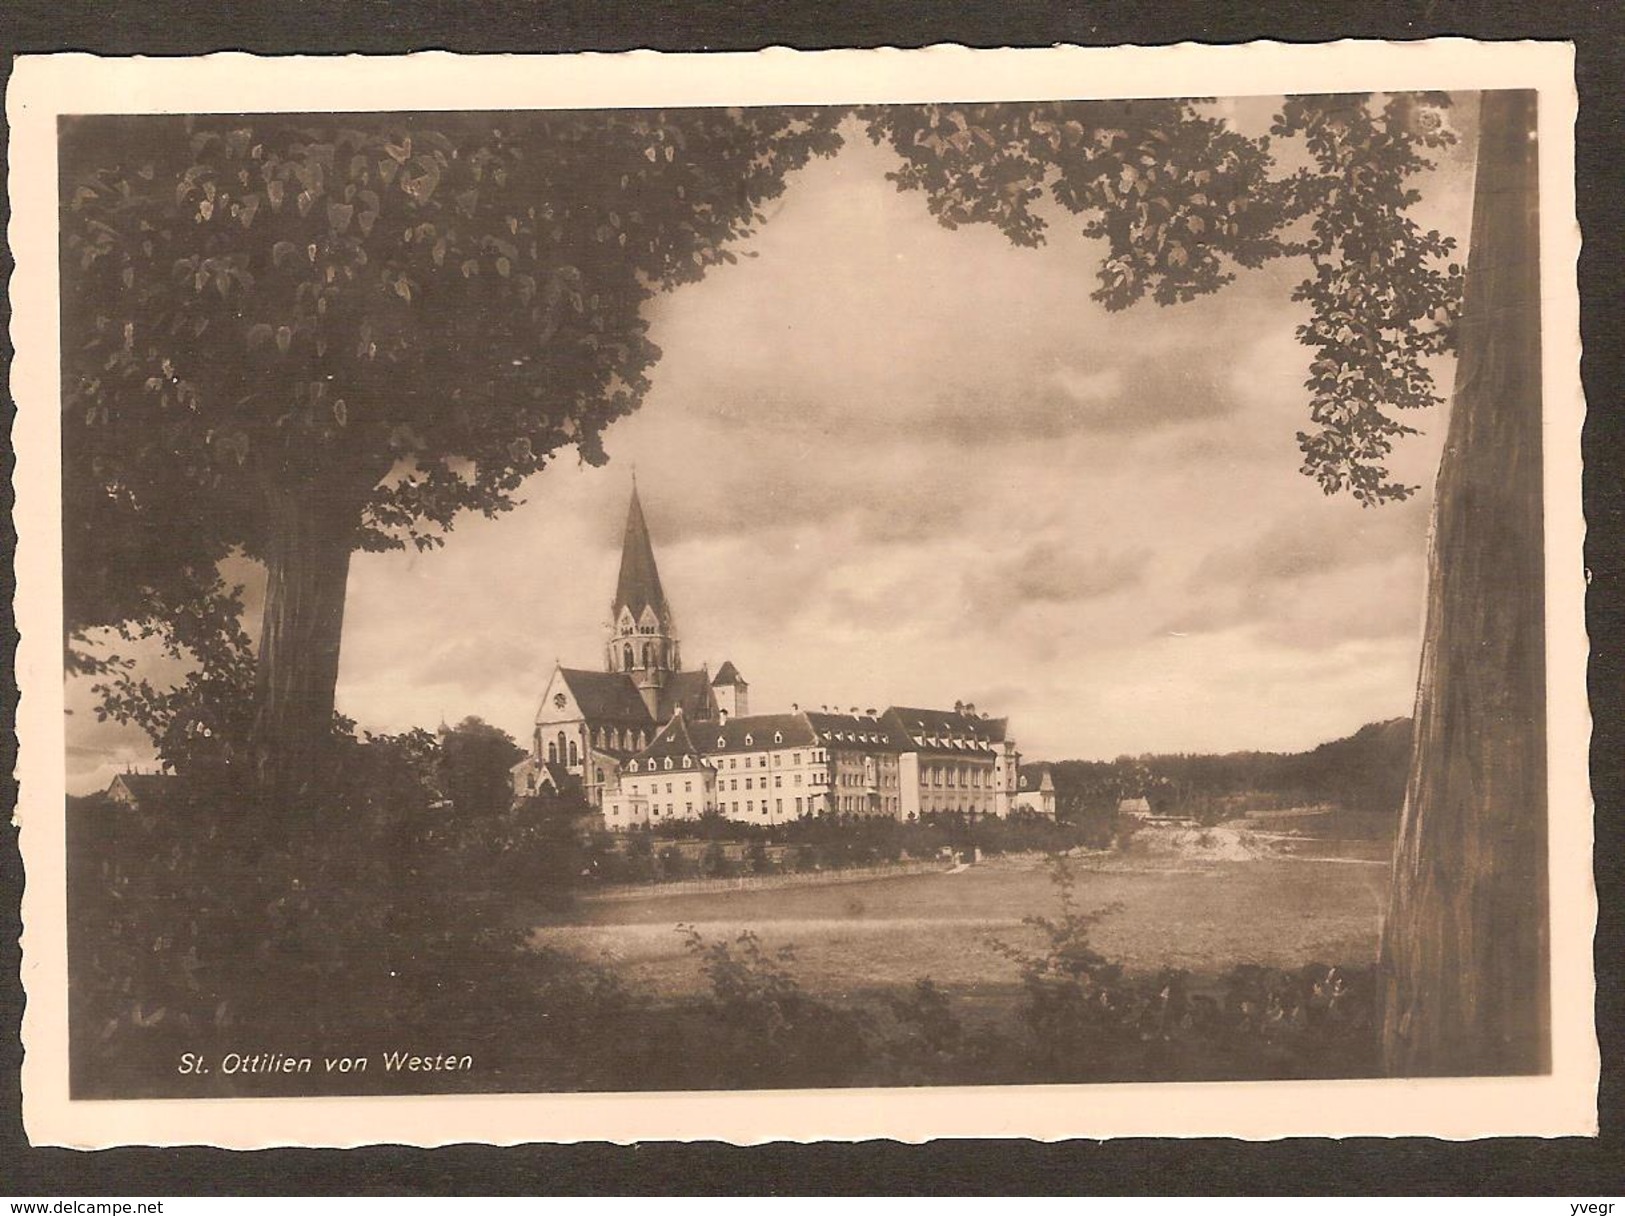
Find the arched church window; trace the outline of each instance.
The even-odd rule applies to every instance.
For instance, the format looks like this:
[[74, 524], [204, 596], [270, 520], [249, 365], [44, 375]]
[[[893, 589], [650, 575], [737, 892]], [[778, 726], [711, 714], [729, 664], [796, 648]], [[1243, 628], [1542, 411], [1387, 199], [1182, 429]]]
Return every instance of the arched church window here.
[[557, 749], [555, 743], [550, 742], [547, 746], [547, 755], [549, 763], [557, 763], [558, 759]]
[[642, 655], [643, 665], [645, 668], [652, 666], [652, 657], [653, 649], [651, 643], [645, 642], [642, 648]]
[[556, 741], [557, 747], [557, 753], [560, 760], [563, 760], [566, 754], [566, 736], [564, 731], [558, 732]]
[[579, 755], [578, 746], [575, 740], [571, 740], [568, 745], [569, 761], [569, 766], [574, 767], [579, 764]]
[[623, 646], [623, 665], [625, 669], [630, 670], [634, 664], [634, 654], [632, 645], [628, 643]]

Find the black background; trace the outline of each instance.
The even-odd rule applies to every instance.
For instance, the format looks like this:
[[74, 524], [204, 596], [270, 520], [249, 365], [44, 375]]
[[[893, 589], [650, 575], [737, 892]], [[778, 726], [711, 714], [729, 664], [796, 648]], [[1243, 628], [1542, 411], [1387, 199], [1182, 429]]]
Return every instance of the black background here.
[[[1129, 1140], [1061, 1143], [949, 1141], [914, 1148], [893, 1143], [738, 1148], [716, 1145], [478, 1147], [238, 1152], [203, 1149], [120, 1149], [91, 1153], [27, 1147], [20, 1121], [19, 899], [23, 878], [13, 827], [0, 832], [0, 1194], [20, 1198], [236, 1194], [1274, 1194], [1518, 1194], [1574, 1197], [1625, 1194], [1625, 1150], [1620, 1031], [1625, 989], [1621, 878], [1622, 632], [1622, 517], [1621, 310], [1625, 132], [1621, 101], [1625, 10], [1617, 1], [1425, 3], [1270, 0], [1224, 3], [1024, 3], [1019, 0], [951, 0], [947, 3], [740, 4], [448, 2], [265, 3], [14, 0], [0, 12], [0, 77], [9, 78], [11, 54], [64, 50], [173, 56], [228, 49], [265, 53], [617, 51], [642, 47], [674, 51], [929, 45], [953, 41], [973, 46], [1326, 40], [1460, 36], [1571, 40], [1577, 47], [1583, 378], [1590, 409], [1584, 437], [1592, 713], [1592, 779], [1597, 808], [1596, 873], [1601, 912], [1595, 946], [1603, 1065], [1601, 1138], [1542, 1141], [1302, 1140], [1250, 1145], [1220, 1140]], [[5, 550], [11, 551], [9, 443], [0, 490]], [[0, 771], [9, 775], [16, 741], [7, 736]], [[2, 623], [8, 651], [16, 642], [8, 603]], [[4, 775], [0, 806], [15, 802], [15, 783]], [[17, 687], [8, 674], [4, 701], [14, 713]]]

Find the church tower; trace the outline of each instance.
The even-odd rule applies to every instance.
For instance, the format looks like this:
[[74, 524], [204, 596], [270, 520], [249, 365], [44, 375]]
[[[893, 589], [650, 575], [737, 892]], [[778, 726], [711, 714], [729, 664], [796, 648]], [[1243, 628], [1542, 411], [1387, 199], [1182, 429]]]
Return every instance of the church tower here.
[[623, 549], [606, 650], [606, 671], [631, 675], [652, 718], [658, 716], [660, 693], [671, 674], [681, 670], [680, 654], [668, 604], [664, 596], [641, 503], [634, 483], [623, 541]]

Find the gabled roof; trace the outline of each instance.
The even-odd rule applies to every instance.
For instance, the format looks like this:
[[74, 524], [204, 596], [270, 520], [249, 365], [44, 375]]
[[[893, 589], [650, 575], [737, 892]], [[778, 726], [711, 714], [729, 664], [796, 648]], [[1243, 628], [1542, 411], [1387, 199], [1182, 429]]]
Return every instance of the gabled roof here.
[[745, 685], [746, 683], [731, 660], [726, 660], [723, 664], [712, 681], [712, 685]]
[[671, 673], [659, 692], [658, 703], [661, 721], [672, 717], [678, 710], [696, 720], [712, 720], [716, 715], [716, 706], [707, 673], [702, 669], [697, 671], [682, 671]]
[[586, 721], [641, 726], [649, 726], [652, 720], [632, 678], [624, 673], [616, 673], [559, 668], [561, 673]]
[[575, 774], [571, 773], [566, 765], [556, 762], [543, 762], [539, 767], [547, 773], [554, 788], [561, 793], [580, 788], [580, 780]]
[[634, 484], [623, 541], [623, 549], [612, 615], [618, 618], [623, 608], [629, 609], [635, 619], [640, 617], [646, 607], [651, 609], [662, 622], [669, 622], [669, 611], [662, 588], [646, 522], [637, 490]]
[[757, 715], [731, 718], [724, 723], [693, 724], [694, 736], [702, 751], [716, 753], [751, 751], [781, 746], [811, 746], [817, 741], [805, 713]]
[[642, 761], [668, 758], [679, 759], [686, 756], [696, 758], [703, 754], [701, 749], [697, 747], [688, 727], [686, 715], [679, 713], [663, 726], [647, 748], [637, 754], [636, 759]]
[[902, 751], [907, 741], [901, 733], [878, 717], [808, 711], [804, 714], [820, 741], [838, 749], [893, 752]]
[[1053, 789], [1052, 765], [1048, 762], [1038, 762], [1019, 766], [1019, 788], [1023, 791], [1040, 791], [1047, 787]]
[[989, 719], [957, 711], [901, 706], [892, 706], [882, 716], [882, 720], [907, 740], [908, 749], [953, 754], [987, 754], [1005, 738], [1006, 719]]
[[137, 805], [146, 804], [149, 810], [158, 807], [178, 795], [182, 786], [181, 778], [170, 774], [155, 774], [127, 773], [114, 776], [106, 792], [111, 795], [121, 786], [130, 799]]

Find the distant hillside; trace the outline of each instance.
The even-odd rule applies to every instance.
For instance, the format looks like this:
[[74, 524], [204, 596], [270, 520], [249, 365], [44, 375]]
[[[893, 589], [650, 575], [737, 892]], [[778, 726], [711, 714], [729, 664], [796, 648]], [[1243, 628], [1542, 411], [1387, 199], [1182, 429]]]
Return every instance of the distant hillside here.
[[1100, 814], [1122, 797], [1148, 797], [1155, 812], [1213, 820], [1244, 811], [1331, 802], [1350, 810], [1397, 813], [1402, 804], [1411, 748], [1411, 719], [1401, 718], [1366, 725], [1351, 735], [1300, 753], [1239, 752], [1220, 755], [1186, 754], [1149, 754], [1106, 762], [1062, 761], [1053, 766], [1059, 805], [1077, 818]]

